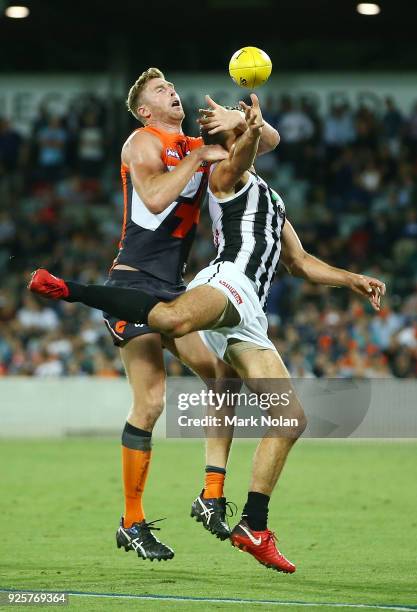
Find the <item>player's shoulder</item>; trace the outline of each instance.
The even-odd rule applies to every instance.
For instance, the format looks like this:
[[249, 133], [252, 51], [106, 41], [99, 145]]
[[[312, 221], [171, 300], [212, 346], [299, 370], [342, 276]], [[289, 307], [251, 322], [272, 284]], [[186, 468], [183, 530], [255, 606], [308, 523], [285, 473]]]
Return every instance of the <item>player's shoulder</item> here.
[[126, 140], [122, 148], [121, 158], [123, 163], [129, 165], [131, 159], [135, 154], [135, 152], [142, 152], [145, 150], [150, 150], [150, 147], [159, 153], [162, 150], [163, 144], [158, 136], [148, 129], [144, 127], [137, 129], [133, 132], [130, 135]]
[[146, 127], [142, 127], [135, 130], [130, 135], [125, 142], [123, 146], [135, 146], [138, 144], [144, 143], [146, 142], [162, 143], [157, 130], [152, 130]]

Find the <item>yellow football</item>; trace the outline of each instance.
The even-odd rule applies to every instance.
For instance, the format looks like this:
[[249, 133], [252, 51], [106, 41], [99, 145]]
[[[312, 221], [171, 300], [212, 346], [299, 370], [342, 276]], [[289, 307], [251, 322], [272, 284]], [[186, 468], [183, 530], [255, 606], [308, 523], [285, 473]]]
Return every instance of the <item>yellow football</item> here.
[[238, 86], [246, 88], [253, 89], [262, 85], [268, 80], [272, 70], [272, 63], [270, 57], [262, 50], [258, 48], [248, 46], [240, 49], [234, 53], [229, 62], [229, 72], [232, 79]]

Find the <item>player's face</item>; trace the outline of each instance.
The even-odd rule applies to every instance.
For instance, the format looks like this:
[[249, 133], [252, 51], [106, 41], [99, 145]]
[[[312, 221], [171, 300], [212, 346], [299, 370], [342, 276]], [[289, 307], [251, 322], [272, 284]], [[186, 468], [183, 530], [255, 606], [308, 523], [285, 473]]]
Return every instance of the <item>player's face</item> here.
[[171, 121], [181, 121], [184, 117], [184, 111], [179, 97], [176, 92], [173, 84], [161, 78], [156, 78], [149, 81], [143, 92], [141, 108], [149, 115], [149, 119], [156, 120]]

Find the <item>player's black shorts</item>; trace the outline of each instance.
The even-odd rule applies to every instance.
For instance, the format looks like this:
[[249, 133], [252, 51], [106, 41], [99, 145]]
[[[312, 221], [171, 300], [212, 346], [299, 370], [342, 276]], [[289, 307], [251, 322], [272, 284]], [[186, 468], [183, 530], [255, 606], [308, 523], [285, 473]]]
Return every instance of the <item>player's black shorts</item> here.
[[[146, 291], [162, 301], [166, 302], [171, 301], [183, 293], [186, 288], [184, 284], [174, 285], [153, 276], [143, 271], [113, 270], [105, 284], [113, 287], [136, 288]], [[146, 324], [130, 323], [126, 321], [120, 320], [106, 313], [103, 313], [105, 323], [112, 337], [113, 341], [116, 346], [121, 346], [128, 340], [135, 337], [154, 332], [155, 331]]]

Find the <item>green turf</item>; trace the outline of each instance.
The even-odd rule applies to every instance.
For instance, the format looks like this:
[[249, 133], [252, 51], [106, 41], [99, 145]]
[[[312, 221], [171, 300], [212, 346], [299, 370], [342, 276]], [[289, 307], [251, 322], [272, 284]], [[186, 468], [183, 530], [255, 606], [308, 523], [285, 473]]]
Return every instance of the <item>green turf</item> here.
[[[153, 594], [283, 600], [417, 605], [416, 554], [417, 531], [416, 442], [300, 442], [293, 450], [271, 504], [270, 525], [278, 532], [281, 550], [299, 566], [295, 575], [284, 575], [264, 569], [249, 556], [214, 538], [189, 518], [190, 503], [201, 487], [203, 466], [203, 442], [156, 441], [145, 502], [149, 520], [167, 516], [159, 536], [176, 550], [175, 560], [155, 565], [115, 548], [114, 536], [122, 506], [119, 440], [67, 439], [62, 441], [2, 441], [0, 445], [1, 485], [0, 511], [1, 530], [0, 553], [0, 586], [4, 588], [140, 594]], [[231, 604], [187, 603], [90, 599], [72, 597], [69, 608], [75, 610], [145, 609], [150, 610], [236, 610], [242, 606]], [[244, 501], [254, 443], [240, 441], [234, 446], [228, 472], [226, 494], [241, 507]], [[266, 605], [262, 609], [283, 609]]]

